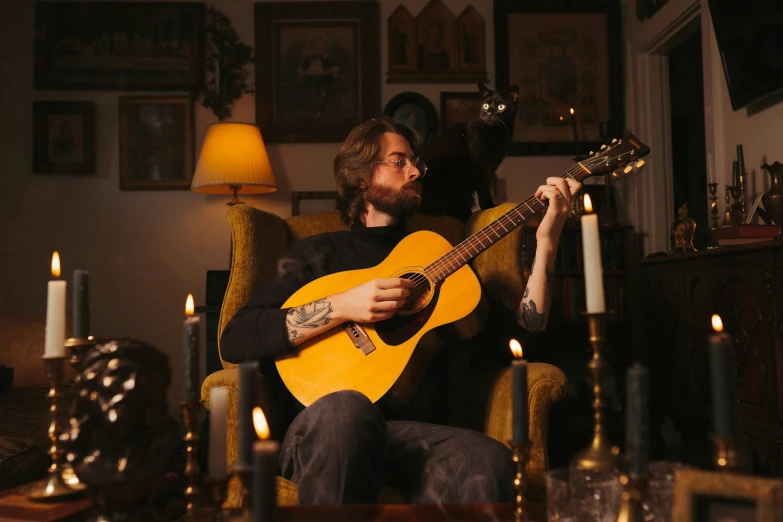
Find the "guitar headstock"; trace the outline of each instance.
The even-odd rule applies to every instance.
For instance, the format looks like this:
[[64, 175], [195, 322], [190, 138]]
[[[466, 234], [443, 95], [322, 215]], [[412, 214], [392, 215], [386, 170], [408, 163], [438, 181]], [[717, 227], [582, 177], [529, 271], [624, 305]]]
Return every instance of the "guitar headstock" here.
[[632, 134], [628, 133], [620, 139], [614, 139], [609, 145], [604, 145], [596, 152], [591, 152], [589, 157], [578, 163], [583, 168], [580, 173], [573, 177], [580, 181], [593, 176], [606, 174], [612, 172], [613, 177], [620, 178], [633, 171], [633, 167], [641, 168], [645, 163], [641, 158], [649, 154], [650, 148]]

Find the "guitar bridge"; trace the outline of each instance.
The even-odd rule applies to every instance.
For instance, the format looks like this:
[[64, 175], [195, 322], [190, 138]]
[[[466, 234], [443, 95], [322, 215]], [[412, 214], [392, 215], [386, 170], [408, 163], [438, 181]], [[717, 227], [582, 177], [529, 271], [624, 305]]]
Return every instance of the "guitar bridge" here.
[[355, 346], [362, 351], [365, 356], [373, 352], [376, 348], [362, 326], [353, 322], [348, 322], [343, 325], [343, 328], [348, 335]]

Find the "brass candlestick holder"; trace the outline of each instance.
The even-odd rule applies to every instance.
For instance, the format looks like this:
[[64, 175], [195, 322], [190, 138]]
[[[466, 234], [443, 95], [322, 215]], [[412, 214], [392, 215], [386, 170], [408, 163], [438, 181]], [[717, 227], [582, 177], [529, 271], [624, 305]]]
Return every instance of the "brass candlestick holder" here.
[[708, 186], [709, 189], [710, 211], [712, 222], [711, 228], [714, 229], [718, 228], [718, 214], [717, 191], [718, 183], [709, 183]]
[[738, 185], [739, 193], [740, 213], [741, 219], [740, 223], [744, 224], [746, 220], [745, 183], [745, 178], [746, 174], [743, 172], [738, 172]]
[[47, 395], [50, 401], [50, 413], [51, 417], [48, 433], [51, 444], [48, 454], [51, 458], [51, 464], [49, 468], [49, 476], [31, 485], [26, 492], [26, 496], [32, 500], [49, 500], [78, 494], [84, 489], [84, 485], [79, 483], [71, 486], [66, 482], [62, 475], [64, 459], [64, 450], [58, 445], [59, 436], [62, 432], [62, 425], [60, 421], [59, 400], [62, 395], [57, 388], [62, 382], [64, 367], [65, 356], [59, 357], [43, 357], [46, 379], [49, 384], [50, 389]]
[[252, 510], [252, 496], [253, 474], [253, 465], [244, 465], [238, 462], [233, 465], [232, 470], [233, 474], [240, 478], [242, 489], [241, 493], [242, 503], [242, 513], [230, 520], [234, 521], [252, 521], [253, 517]]
[[198, 442], [200, 438], [198, 434], [198, 422], [201, 410], [201, 405], [200, 401], [186, 401], [180, 403], [181, 409], [186, 430], [186, 434], [184, 440], [186, 444], [187, 458], [185, 472], [188, 482], [185, 492], [187, 507], [187, 516], [190, 517], [194, 514], [197, 503], [201, 494], [200, 483], [200, 472], [197, 460]]
[[643, 522], [645, 521], [642, 503], [646, 490], [646, 479], [627, 473], [623, 473], [620, 478], [623, 489], [620, 508], [616, 522]]
[[724, 218], [721, 226], [728, 226], [732, 224], [732, 216], [731, 191], [731, 186], [726, 186], [725, 191], [725, 209]]
[[723, 471], [732, 473], [741, 472], [741, 467], [739, 449], [737, 443], [734, 439], [730, 439], [719, 437], [713, 435], [712, 438], [714, 446], [714, 460], [716, 471]]
[[509, 442], [512, 450], [512, 459], [517, 467], [517, 472], [514, 481], [514, 485], [516, 493], [515, 500], [516, 504], [515, 515], [515, 522], [527, 522], [527, 516], [524, 510], [523, 503], [523, 496], [522, 494], [525, 483], [524, 477], [525, 469], [529, 460], [530, 450], [530, 441], [519, 444], [516, 444], [512, 441]]
[[[82, 365], [85, 355], [89, 349], [95, 346], [96, 342], [92, 336], [88, 338], [69, 338], [65, 340], [64, 345], [68, 350], [69, 354], [68, 362], [76, 373], [75, 382], [79, 382]], [[65, 461], [62, 465], [62, 469], [61, 474], [66, 483], [72, 488], [79, 489], [84, 489], [85, 485], [81, 483], [70, 462]]]
[[606, 406], [603, 396], [603, 383], [606, 371], [608, 366], [603, 356], [605, 343], [606, 319], [610, 313], [602, 312], [598, 313], [585, 312], [589, 329], [589, 338], [593, 351], [593, 356], [588, 366], [593, 376], [594, 406], [594, 437], [589, 447], [575, 455], [573, 462], [576, 467], [591, 470], [610, 470], [615, 468], [617, 459], [606, 439], [606, 429], [605, 414]]
[[728, 187], [730, 191], [733, 201], [731, 205], [731, 219], [730, 224], [734, 224], [738, 225], [743, 223], [742, 209], [741, 198], [741, 188], [738, 184], [737, 186]]

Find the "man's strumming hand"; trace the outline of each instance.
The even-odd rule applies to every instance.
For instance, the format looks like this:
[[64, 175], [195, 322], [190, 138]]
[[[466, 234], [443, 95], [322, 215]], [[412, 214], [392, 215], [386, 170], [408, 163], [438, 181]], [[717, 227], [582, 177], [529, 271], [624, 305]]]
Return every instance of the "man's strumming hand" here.
[[332, 302], [335, 314], [340, 322], [345, 321], [353, 321], [361, 323], [371, 323], [391, 318], [399, 308], [403, 306], [415, 283], [409, 279], [395, 278], [375, 279], [346, 291], [332, 296]]

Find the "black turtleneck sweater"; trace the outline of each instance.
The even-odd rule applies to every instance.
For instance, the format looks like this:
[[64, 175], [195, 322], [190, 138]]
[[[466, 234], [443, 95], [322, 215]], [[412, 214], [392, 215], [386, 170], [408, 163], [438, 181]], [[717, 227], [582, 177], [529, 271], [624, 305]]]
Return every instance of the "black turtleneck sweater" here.
[[389, 226], [369, 227], [359, 224], [353, 225], [349, 231], [330, 232], [309, 237], [298, 242], [278, 263], [278, 276], [256, 290], [248, 304], [241, 308], [225, 328], [221, 338], [221, 354], [226, 361], [237, 363], [247, 360], [273, 359], [290, 353], [295, 350], [288, 345], [285, 322], [287, 309], [280, 309], [286, 300], [301, 287], [318, 278], [332, 273], [372, 267], [382, 262], [399, 242], [407, 235], [405, 220]]

